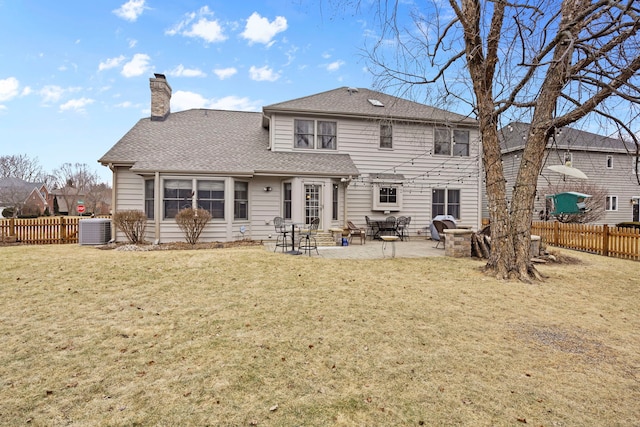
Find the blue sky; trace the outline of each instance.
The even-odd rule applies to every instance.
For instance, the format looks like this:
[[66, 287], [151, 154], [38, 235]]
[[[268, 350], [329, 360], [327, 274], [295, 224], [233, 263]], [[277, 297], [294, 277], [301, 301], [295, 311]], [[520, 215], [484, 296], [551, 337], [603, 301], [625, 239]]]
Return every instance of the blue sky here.
[[101, 180], [110, 182], [110, 172], [96, 161], [140, 119], [149, 116], [149, 79], [155, 73], [164, 73], [173, 89], [172, 111], [194, 108], [206, 108], [259, 111], [262, 106], [344, 86], [371, 87], [372, 81], [361, 52], [372, 33], [370, 17], [347, 7], [332, 10], [330, 2], [295, 0], [235, 1], [108, 0], [92, 1], [0, 0], [0, 155], [27, 155], [38, 160], [47, 173], [65, 163], [85, 163], [98, 172]]

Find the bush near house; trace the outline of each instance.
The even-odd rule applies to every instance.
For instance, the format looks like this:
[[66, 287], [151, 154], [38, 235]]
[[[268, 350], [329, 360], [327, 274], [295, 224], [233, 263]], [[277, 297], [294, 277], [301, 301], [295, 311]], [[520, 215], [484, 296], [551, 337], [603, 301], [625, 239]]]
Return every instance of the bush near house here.
[[147, 223], [147, 219], [145, 214], [143, 211], [135, 210], [125, 210], [114, 213], [112, 218], [114, 226], [116, 227], [125, 234], [130, 243], [134, 244], [143, 241]]
[[176, 216], [176, 222], [185, 235], [186, 243], [196, 244], [204, 228], [211, 218], [211, 214], [207, 210], [187, 208], [187, 209], [180, 210]]

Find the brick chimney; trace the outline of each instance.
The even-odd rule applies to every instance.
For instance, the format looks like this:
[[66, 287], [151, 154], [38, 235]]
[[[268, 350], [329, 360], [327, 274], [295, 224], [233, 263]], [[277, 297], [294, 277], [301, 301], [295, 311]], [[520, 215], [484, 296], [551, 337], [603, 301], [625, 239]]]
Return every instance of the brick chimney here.
[[172, 91], [171, 86], [167, 83], [165, 75], [154, 73], [155, 78], [150, 78], [151, 100], [151, 121], [164, 121], [168, 116], [170, 112], [170, 102]]

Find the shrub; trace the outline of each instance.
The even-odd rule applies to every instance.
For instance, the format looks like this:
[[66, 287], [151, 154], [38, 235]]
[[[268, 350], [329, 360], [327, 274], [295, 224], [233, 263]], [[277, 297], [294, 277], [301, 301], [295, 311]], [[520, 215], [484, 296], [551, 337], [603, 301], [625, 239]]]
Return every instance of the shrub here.
[[143, 241], [147, 223], [147, 219], [145, 213], [139, 210], [125, 210], [114, 213], [112, 218], [114, 226], [123, 232], [126, 236], [130, 243], [134, 244]]
[[211, 214], [207, 210], [186, 208], [178, 212], [175, 219], [178, 225], [185, 235], [186, 241], [191, 244], [196, 244], [204, 228], [211, 218]]

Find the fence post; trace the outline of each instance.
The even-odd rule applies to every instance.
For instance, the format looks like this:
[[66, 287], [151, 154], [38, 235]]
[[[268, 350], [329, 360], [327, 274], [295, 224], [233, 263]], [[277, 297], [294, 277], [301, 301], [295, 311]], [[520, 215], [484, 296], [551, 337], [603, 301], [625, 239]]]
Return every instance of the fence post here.
[[15, 218], [10, 218], [9, 221], [9, 236], [11, 237], [15, 236], [16, 232], [15, 227]]
[[59, 234], [61, 242], [61, 243], [65, 243], [67, 238], [66, 227], [65, 221], [65, 217], [61, 216], [60, 219], [60, 230]]
[[555, 221], [554, 223], [553, 232], [553, 245], [555, 246], [559, 246], [559, 221]]
[[602, 245], [602, 255], [604, 256], [608, 256], [609, 254], [609, 229], [607, 224], [603, 224]]

